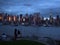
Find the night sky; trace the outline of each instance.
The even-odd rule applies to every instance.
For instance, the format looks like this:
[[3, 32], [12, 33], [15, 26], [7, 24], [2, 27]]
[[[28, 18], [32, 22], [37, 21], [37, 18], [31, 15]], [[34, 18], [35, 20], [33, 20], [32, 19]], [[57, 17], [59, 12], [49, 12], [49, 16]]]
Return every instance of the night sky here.
[[[60, 0], [0, 0], [0, 12], [5, 12], [14, 14], [18, 14], [23, 13], [23, 14], [28, 13], [41, 12], [43, 14], [44, 14], [50, 10], [48, 9], [52, 9], [56, 10], [54, 9], [60, 10]], [[60, 12], [60, 11], [59, 10], [59, 12]]]

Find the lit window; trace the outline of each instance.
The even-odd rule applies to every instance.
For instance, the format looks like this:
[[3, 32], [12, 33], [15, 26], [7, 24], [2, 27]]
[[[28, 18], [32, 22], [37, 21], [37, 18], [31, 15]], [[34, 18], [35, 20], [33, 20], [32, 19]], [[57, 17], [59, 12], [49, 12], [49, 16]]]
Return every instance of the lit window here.
[[43, 19], [46, 20], [46, 18]]
[[16, 16], [14, 16], [14, 21], [16, 21]]
[[1, 20], [3, 18], [1, 17], [0, 17]]
[[25, 18], [23, 18], [23, 21], [25, 21]]
[[11, 21], [11, 17], [9, 17], [9, 21]]

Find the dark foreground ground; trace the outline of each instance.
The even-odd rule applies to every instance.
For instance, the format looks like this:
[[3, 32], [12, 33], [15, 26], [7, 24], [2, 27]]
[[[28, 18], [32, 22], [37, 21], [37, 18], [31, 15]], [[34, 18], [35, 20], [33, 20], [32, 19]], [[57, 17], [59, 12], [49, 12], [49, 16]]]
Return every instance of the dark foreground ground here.
[[0, 45], [46, 45], [39, 42], [27, 40], [21, 40], [17, 41], [0, 41]]

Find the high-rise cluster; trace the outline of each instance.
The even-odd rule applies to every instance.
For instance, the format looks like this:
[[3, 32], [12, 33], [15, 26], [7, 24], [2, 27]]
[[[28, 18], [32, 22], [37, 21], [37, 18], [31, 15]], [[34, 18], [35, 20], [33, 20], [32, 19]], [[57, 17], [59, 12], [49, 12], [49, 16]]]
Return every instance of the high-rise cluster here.
[[0, 14], [0, 23], [7, 24], [12, 24], [25, 25], [32, 25], [45, 26], [59, 26], [60, 24], [60, 18], [58, 14], [55, 18], [51, 15], [53, 14], [50, 14], [50, 17], [46, 18], [42, 16], [41, 15], [40, 13], [28, 14], [22, 15], [24, 14], [16, 15], [10, 15], [6, 13], [7, 14], [1, 13]]

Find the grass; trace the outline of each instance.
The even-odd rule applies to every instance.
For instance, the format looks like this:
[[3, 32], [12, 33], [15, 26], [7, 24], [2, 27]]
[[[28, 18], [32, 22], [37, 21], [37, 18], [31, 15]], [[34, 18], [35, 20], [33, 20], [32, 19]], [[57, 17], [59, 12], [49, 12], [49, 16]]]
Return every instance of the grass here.
[[21, 40], [17, 41], [0, 41], [0, 45], [46, 45], [35, 41], [25, 40]]

